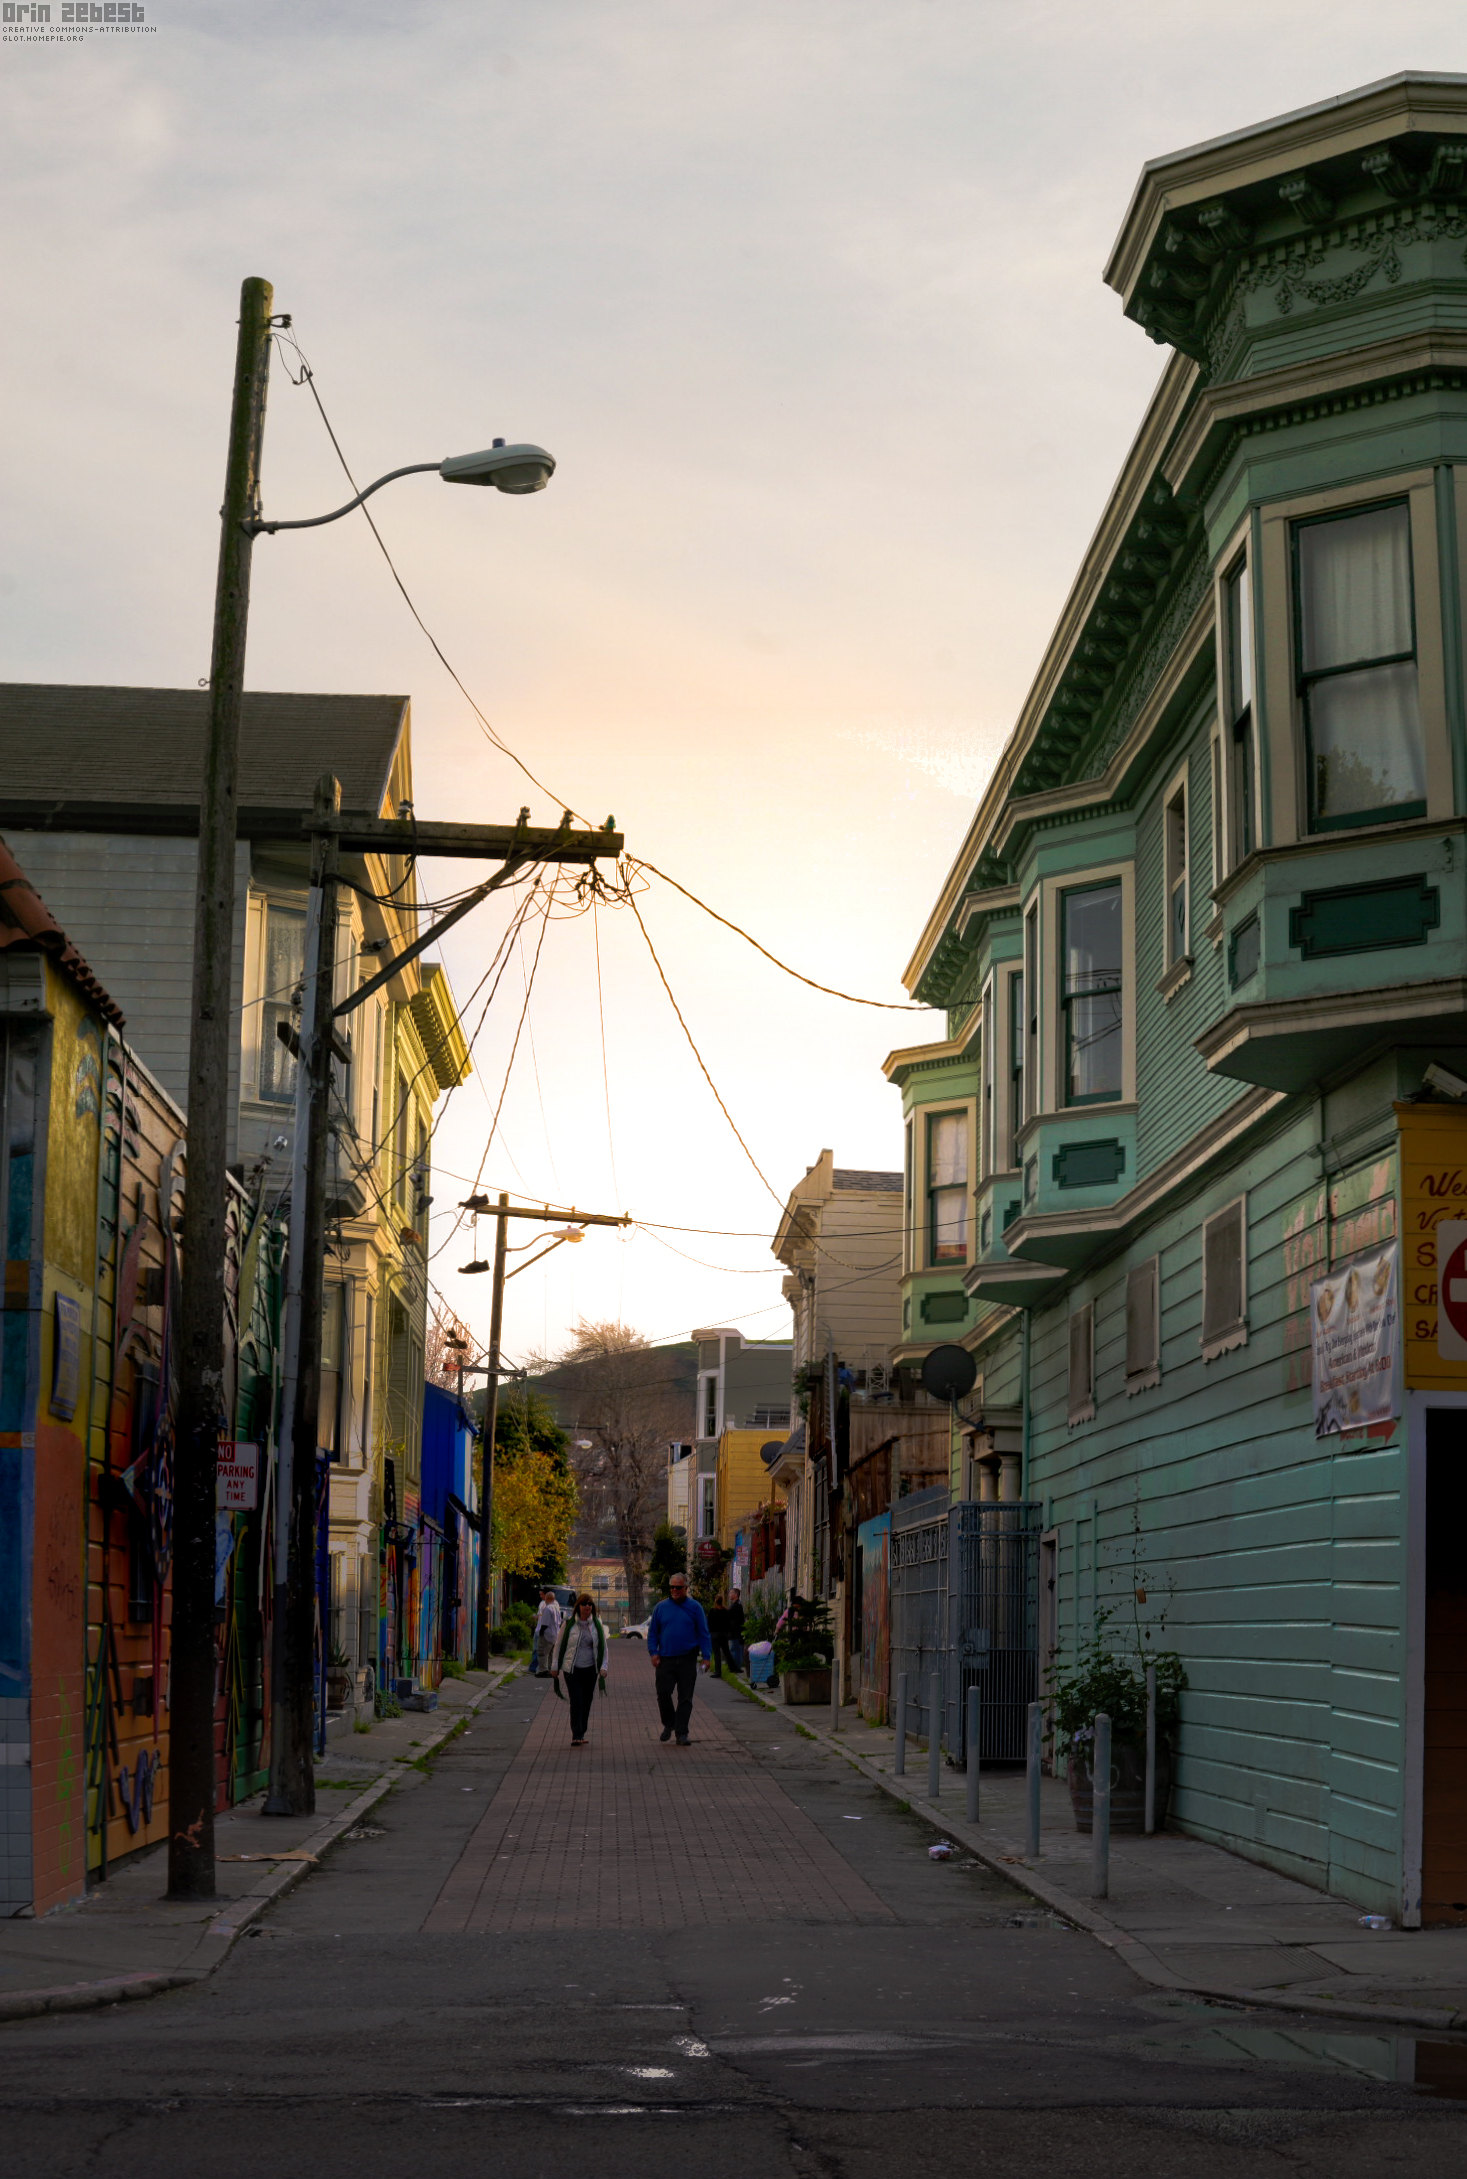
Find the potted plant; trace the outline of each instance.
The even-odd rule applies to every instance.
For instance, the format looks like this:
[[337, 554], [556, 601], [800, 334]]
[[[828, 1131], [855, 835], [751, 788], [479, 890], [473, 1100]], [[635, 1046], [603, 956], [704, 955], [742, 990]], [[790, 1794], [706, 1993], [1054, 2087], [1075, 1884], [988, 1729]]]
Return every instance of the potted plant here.
[[333, 1645], [329, 1653], [326, 1680], [327, 1707], [329, 1711], [342, 1711], [352, 1703], [354, 1694], [354, 1678], [347, 1653], [338, 1645]]
[[1052, 1674], [1048, 1693], [1056, 1768], [1064, 1761], [1077, 1830], [1087, 1834], [1092, 1828], [1094, 1719], [1099, 1712], [1110, 1717], [1112, 1749], [1111, 1830], [1138, 1833], [1144, 1830], [1144, 1803], [1147, 1666], [1156, 1671], [1157, 1715], [1155, 1823], [1163, 1826], [1173, 1771], [1172, 1738], [1180, 1717], [1180, 1694], [1187, 1681], [1178, 1653], [1141, 1650], [1126, 1657], [1107, 1648], [1103, 1621], [1072, 1667]]
[[828, 1606], [821, 1602], [805, 1600], [793, 1593], [775, 1628], [774, 1653], [786, 1704], [828, 1705], [831, 1699], [831, 1669], [835, 1649]]

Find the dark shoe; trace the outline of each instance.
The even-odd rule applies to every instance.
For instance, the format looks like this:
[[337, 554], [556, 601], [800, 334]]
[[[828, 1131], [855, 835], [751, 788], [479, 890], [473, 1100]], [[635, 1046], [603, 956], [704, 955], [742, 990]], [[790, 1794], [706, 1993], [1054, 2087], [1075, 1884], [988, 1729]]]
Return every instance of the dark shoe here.
[[661, 1742], [665, 1744], [672, 1740], [673, 1734], [671, 1727], [662, 1730], [659, 1737]]
[[688, 1747], [691, 1743], [689, 1738], [678, 1738], [675, 1744], [681, 1747]]
[[584, 1739], [573, 1739], [570, 1745], [574, 1748], [582, 1747], [586, 1744]]

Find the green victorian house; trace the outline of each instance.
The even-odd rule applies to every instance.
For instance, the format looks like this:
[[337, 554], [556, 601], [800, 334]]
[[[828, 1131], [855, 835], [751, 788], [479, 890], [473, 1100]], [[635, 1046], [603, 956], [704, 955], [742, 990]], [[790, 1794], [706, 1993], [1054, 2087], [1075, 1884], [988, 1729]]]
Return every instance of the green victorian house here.
[[906, 973], [912, 993], [948, 1009], [948, 1039], [888, 1059], [907, 1111], [903, 1366], [938, 1342], [962, 1342], [980, 1370], [961, 1495], [1019, 1495], [1039, 1510], [1040, 1674], [1090, 1640], [1177, 1650], [1186, 1668], [1172, 1822], [1413, 1925], [1467, 1921], [1467, 1231], [1447, 1228], [1439, 1316], [1435, 1231], [1467, 1188], [1467, 76], [1407, 74], [1147, 165], [1106, 273], [1130, 317], [1171, 354], [1023, 709]]

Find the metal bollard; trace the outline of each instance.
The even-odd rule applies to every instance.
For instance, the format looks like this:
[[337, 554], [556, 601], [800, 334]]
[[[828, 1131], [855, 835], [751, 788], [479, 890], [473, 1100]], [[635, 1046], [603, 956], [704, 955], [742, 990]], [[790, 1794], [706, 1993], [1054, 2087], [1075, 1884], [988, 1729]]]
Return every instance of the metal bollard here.
[[838, 1732], [840, 1728], [841, 1698], [841, 1667], [838, 1651], [832, 1658], [831, 1679], [831, 1731]]
[[976, 1825], [980, 1819], [980, 1752], [981, 1690], [976, 1684], [969, 1687], [966, 1698], [966, 1815], [968, 1822]]
[[1156, 1703], [1156, 1667], [1152, 1664], [1146, 1668], [1146, 1728], [1144, 1796], [1144, 1830], [1146, 1835], [1154, 1834], [1155, 1827], [1157, 1714]]
[[1043, 1733], [1043, 1705], [1037, 1701], [1029, 1703], [1027, 1716], [1026, 1795], [1027, 1824], [1026, 1829], [1026, 1855], [1030, 1860], [1039, 1858], [1041, 1821], [1041, 1776]]
[[1108, 1897], [1111, 1797], [1111, 1719], [1103, 1712], [1095, 1716], [1092, 1758], [1092, 1896], [1100, 1900]]
[[938, 1800], [940, 1788], [942, 1709], [942, 1680], [940, 1672], [931, 1676], [929, 1688], [928, 1723], [928, 1799]]
[[897, 1677], [895, 1708], [895, 1740], [893, 1776], [905, 1776], [908, 1703], [908, 1673], [902, 1672]]

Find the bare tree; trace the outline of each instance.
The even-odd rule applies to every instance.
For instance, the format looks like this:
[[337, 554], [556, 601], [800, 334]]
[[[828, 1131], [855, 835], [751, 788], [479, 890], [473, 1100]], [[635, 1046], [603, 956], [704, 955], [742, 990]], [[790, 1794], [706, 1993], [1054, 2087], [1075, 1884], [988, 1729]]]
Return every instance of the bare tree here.
[[670, 1440], [687, 1434], [687, 1394], [668, 1373], [666, 1350], [654, 1349], [644, 1335], [621, 1323], [581, 1321], [577, 1323], [570, 1345], [559, 1358], [558, 1369], [574, 1371], [574, 1391], [561, 1396], [573, 1398], [577, 1412], [576, 1434], [590, 1439], [590, 1447], [572, 1453], [585, 1509], [614, 1528], [626, 1577], [630, 1617], [640, 1618], [645, 1604], [646, 1568], [658, 1522], [665, 1518], [667, 1448]]

